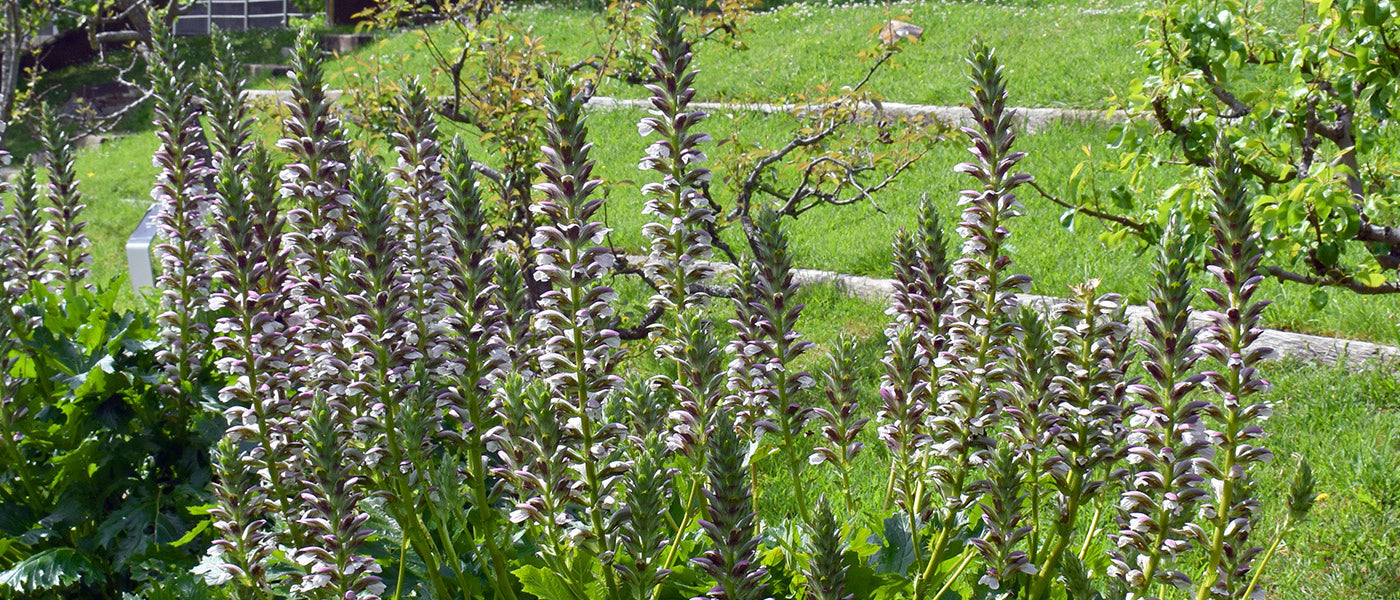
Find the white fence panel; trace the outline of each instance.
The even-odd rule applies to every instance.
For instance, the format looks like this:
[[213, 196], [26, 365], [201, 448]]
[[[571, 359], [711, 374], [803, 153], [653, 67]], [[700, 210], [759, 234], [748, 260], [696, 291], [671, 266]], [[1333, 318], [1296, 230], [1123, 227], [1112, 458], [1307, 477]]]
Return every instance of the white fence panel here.
[[175, 30], [177, 35], [208, 35], [214, 25], [226, 31], [244, 31], [258, 29], [269, 29], [286, 27], [290, 16], [300, 16], [293, 11], [289, 0], [202, 0], [188, 12], [177, 20]]

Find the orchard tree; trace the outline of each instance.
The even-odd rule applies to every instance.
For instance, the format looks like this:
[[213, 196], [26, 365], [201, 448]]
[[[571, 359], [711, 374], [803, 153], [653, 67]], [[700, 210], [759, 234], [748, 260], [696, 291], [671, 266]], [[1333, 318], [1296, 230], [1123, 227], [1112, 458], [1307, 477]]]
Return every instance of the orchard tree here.
[[[1215, 167], [1212, 152], [1218, 141], [1233, 147], [1250, 185], [1258, 189], [1257, 214], [1267, 253], [1263, 271], [1277, 279], [1368, 294], [1400, 293], [1400, 218], [1393, 199], [1400, 188], [1400, 166], [1390, 157], [1394, 139], [1388, 127], [1400, 97], [1400, 20], [1387, 0], [1307, 0], [1300, 6], [1233, 0], [1170, 0], [1143, 13], [1141, 51], [1144, 78], [1133, 82], [1121, 101], [1130, 118], [1115, 130], [1122, 155], [1105, 162], [1087, 161], [1076, 170], [1067, 197], [1052, 199], [1068, 209], [1062, 221], [1069, 225], [1080, 214], [1098, 218], [1110, 228], [1109, 238], [1134, 238], [1156, 244], [1171, 214], [1178, 213], [1200, 234], [1209, 227], [1206, 167]], [[1166, 190], [1149, 192], [1147, 174], [1174, 165], [1191, 174]], [[1124, 183], [1105, 190], [1094, 175], [1099, 169], [1124, 173]]]

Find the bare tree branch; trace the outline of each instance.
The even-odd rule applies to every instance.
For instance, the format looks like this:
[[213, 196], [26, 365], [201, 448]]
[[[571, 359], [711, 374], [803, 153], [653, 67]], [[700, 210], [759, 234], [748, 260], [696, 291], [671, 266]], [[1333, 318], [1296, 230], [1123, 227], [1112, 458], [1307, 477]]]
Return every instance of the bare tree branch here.
[[1400, 284], [1393, 282], [1388, 282], [1378, 286], [1370, 286], [1362, 283], [1350, 276], [1340, 275], [1333, 277], [1314, 277], [1291, 272], [1276, 266], [1265, 265], [1260, 268], [1271, 276], [1281, 280], [1317, 286], [1339, 287], [1362, 295], [1376, 295], [1400, 293]]
[[1128, 228], [1138, 234], [1143, 234], [1147, 232], [1146, 224], [1133, 219], [1109, 213], [1086, 206], [1074, 205], [1047, 192], [1036, 182], [1032, 180], [1028, 184], [1044, 198], [1061, 207], [1079, 212], [1101, 220], [1112, 222]]

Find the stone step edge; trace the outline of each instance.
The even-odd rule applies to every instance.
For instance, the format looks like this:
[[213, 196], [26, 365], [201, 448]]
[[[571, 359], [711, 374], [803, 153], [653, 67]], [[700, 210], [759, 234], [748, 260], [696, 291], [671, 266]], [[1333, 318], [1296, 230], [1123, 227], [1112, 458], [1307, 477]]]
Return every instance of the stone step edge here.
[[[1273, 348], [1279, 356], [1331, 366], [1363, 367], [1368, 366], [1382, 367], [1394, 364], [1400, 357], [1400, 347], [1363, 341], [1270, 329], [1265, 328], [1255, 344]], [[811, 269], [796, 269], [794, 279], [800, 285], [829, 284], [852, 296], [876, 302], [887, 302], [894, 290], [894, 281]], [[1049, 314], [1055, 306], [1069, 302], [1066, 298], [1032, 294], [1018, 294], [1022, 304], [1033, 308], [1042, 314]], [[1145, 332], [1144, 320], [1150, 316], [1150, 309], [1143, 305], [1127, 305], [1128, 325], [1137, 333]], [[1202, 327], [1210, 323], [1199, 311], [1194, 311], [1191, 318], [1192, 327]]]
[[[1278, 356], [1330, 366], [1365, 367], [1388, 367], [1400, 361], [1400, 347], [1364, 341], [1271, 329], [1264, 329], [1256, 344], [1273, 348]], [[894, 290], [895, 280], [852, 275], [829, 271], [799, 268], [794, 270], [794, 281], [799, 285], [830, 285], [850, 296], [877, 303], [887, 303]], [[1050, 314], [1056, 306], [1068, 303], [1069, 299], [1051, 296], [1023, 293], [1017, 295], [1022, 305], [1028, 306], [1044, 315]], [[1128, 305], [1126, 309], [1130, 329], [1139, 334], [1145, 331], [1144, 321], [1150, 314], [1150, 309], [1143, 305]], [[719, 274], [734, 273], [734, 266], [725, 262], [705, 261]], [[1191, 316], [1192, 327], [1202, 327], [1210, 324], [1205, 316], [1198, 311]], [[627, 256], [628, 263], [640, 264], [647, 259], [641, 256]]]
[[[1055, 122], [1083, 123], [1096, 122], [1108, 124], [1124, 122], [1126, 117], [1121, 112], [1086, 109], [1039, 107], [1013, 107], [1008, 110], [1025, 131], [1034, 133]], [[973, 124], [970, 109], [960, 106], [930, 105], [890, 102], [874, 103], [862, 102], [857, 109], [863, 114], [881, 113], [890, 116], [917, 120], [926, 123], [938, 122], [947, 125], [961, 126]], [[828, 104], [785, 104], [729, 102], [693, 102], [689, 105], [694, 109], [712, 112], [754, 112], [762, 114], [788, 114], [805, 110], [819, 110]], [[648, 99], [624, 99], [596, 95], [587, 103], [587, 108], [600, 111], [651, 108]], [[286, 90], [246, 90], [245, 97], [251, 100], [271, 100], [286, 102], [292, 99], [291, 91]], [[327, 100], [337, 102], [345, 93], [341, 90], [331, 89], [326, 92]]]

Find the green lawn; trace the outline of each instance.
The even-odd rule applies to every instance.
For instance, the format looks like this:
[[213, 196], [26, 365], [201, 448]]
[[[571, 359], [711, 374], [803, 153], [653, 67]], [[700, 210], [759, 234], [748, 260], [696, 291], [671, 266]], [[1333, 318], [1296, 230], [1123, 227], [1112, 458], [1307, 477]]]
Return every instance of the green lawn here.
[[[1093, 0], [1068, 6], [1025, 3], [924, 2], [888, 7], [857, 6], [791, 5], [755, 16], [744, 39], [748, 49], [736, 50], [717, 43], [703, 44], [697, 51], [699, 98], [708, 100], [775, 101], [811, 94], [823, 85], [837, 87], [856, 84], [869, 66], [856, 55], [876, 45], [875, 31], [890, 18], [899, 18], [926, 28], [923, 36], [870, 82], [868, 88], [895, 102], [961, 104], [966, 98], [963, 58], [968, 42], [977, 35], [997, 47], [1011, 71], [1024, 81], [1016, 102], [1023, 105], [1099, 107], [1111, 93], [1123, 90], [1134, 72], [1135, 53], [1131, 49], [1139, 35], [1136, 12], [1124, 0]], [[508, 17], [528, 26], [549, 47], [569, 58], [581, 57], [599, 47], [590, 23], [597, 14], [587, 10], [539, 6], [513, 10]], [[327, 69], [333, 85], [345, 74], [381, 69], [388, 74], [429, 76], [434, 68], [418, 35], [393, 36], [337, 61]], [[429, 31], [443, 47], [454, 47], [450, 28], [435, 28]], [[637, 97], [638, 89], [613, 84], [602, 89], [603, 93]]]

